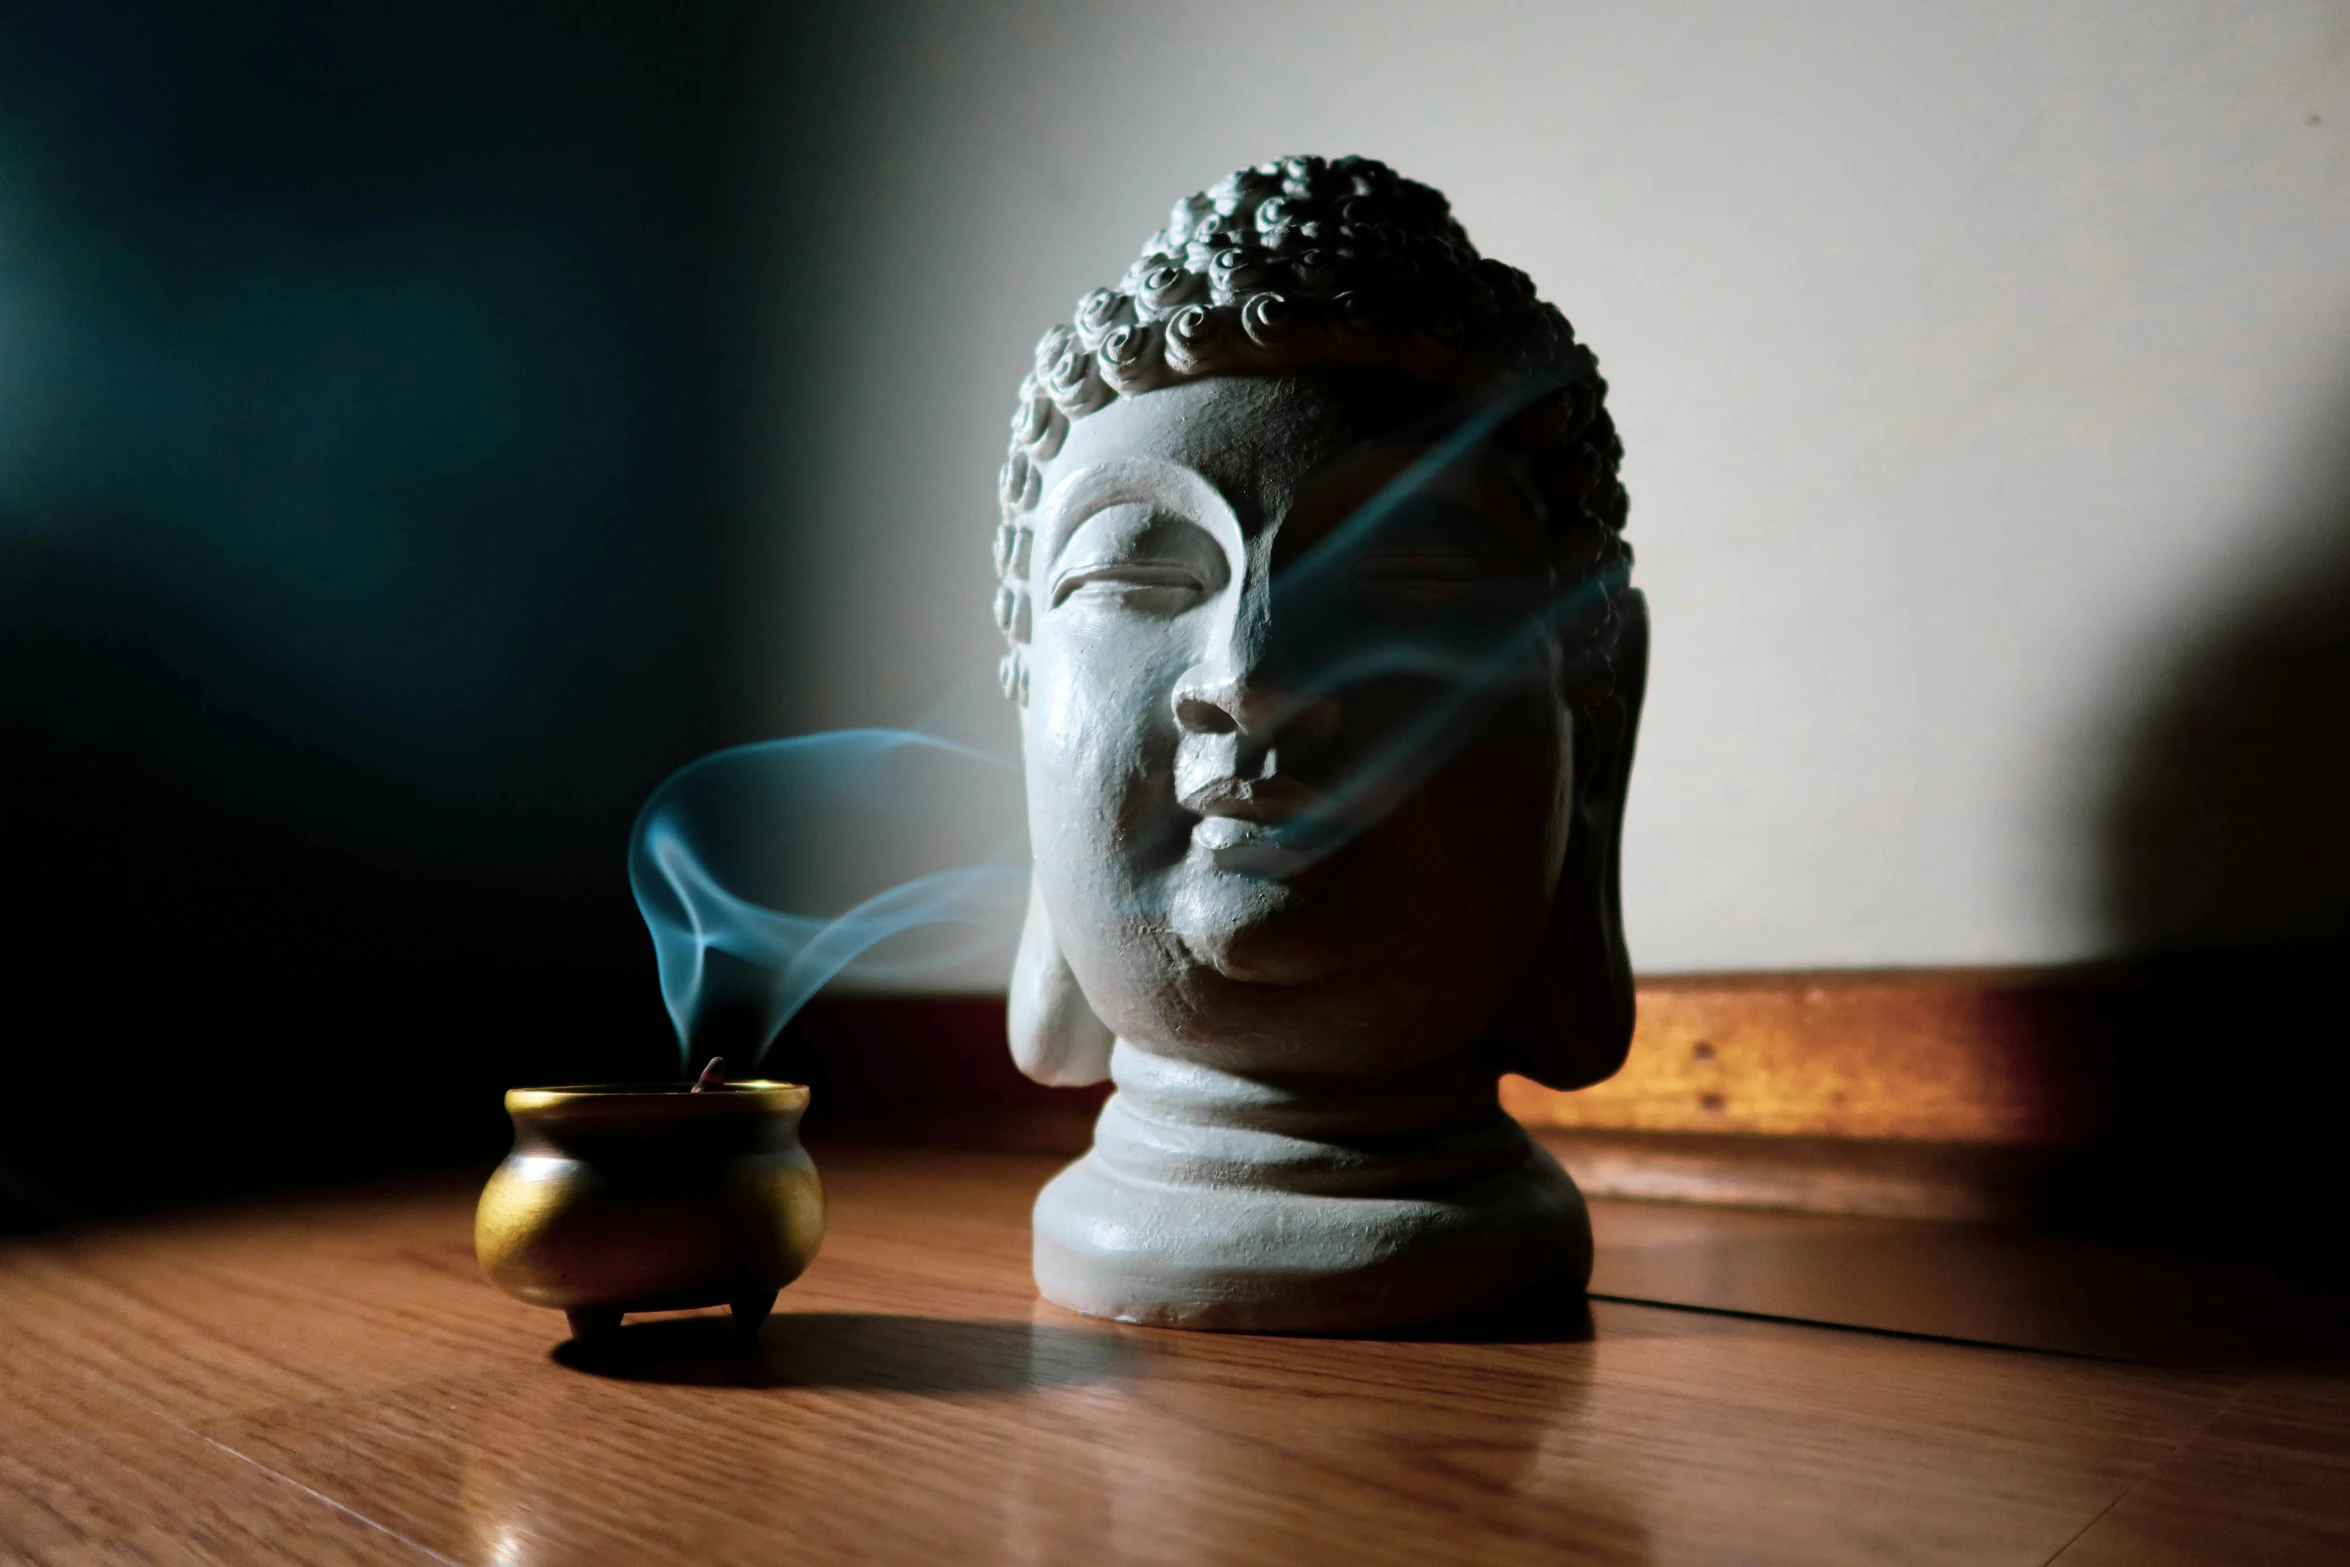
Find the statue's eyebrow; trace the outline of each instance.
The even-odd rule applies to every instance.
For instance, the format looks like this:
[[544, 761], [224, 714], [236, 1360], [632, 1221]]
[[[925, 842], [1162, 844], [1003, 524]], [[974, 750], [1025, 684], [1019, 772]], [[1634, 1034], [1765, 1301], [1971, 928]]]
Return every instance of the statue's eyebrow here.
[[1203, 475], [1193, 469], [1158, 457], [1129, 456], [1113, 458], [1076, 470], [1056, 483], [1040, 504], [1036, 529], [1038, 574], [1049, 571], [1080, 526], [1095, 513], [1121, 504], [1144, 504], [1180, 515], [1203, 527], [1229, 552], [1245, 549], [1236, 513], [1220, 491]]

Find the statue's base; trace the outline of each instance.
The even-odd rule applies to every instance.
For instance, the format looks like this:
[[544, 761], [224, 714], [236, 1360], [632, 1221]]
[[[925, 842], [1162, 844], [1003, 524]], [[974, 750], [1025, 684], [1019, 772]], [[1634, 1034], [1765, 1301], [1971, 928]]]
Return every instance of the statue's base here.
[[1034, 1272], [1046, 1299], [1087, 1315], [1161, 1326], [1223, 1331], [1334, 1334], [1383, 1332], [1489, 1312], [1532, 1297], [1582, 1291], [1593, 1257], [1588, 1217], [1581, 1195], [1557, 1162], [1493, 1104], [1491, 1079], [1440, 1067], [1384, 1079], [1273, 1085], [1147, 1055], [1120, 1041], [1112, 1056], [1119, 1091], [1105, 1107], [1092, 1151], [1045, 1187], [1034, 1209]]

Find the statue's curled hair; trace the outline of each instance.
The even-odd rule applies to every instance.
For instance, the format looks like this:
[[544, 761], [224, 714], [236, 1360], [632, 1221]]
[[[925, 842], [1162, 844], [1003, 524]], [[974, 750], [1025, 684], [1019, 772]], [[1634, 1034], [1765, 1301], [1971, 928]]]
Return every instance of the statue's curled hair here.
[[1072, 321], [1046, 330], [1012, 416], [1010, 456], [1000, 475], [996, 617], [1011, 647], [1002, 665], [1006, 693], [1024, 699], [1032, 513], [1041, 498], [1040, 467], [1058, 452], [1071, 424], [1122, 396], [1207, 377], [1353, 367], [1401, 376], [1473, 397], [1483, 393], [1524, 403], [1503, 430], [1524, 451], [1550, 516], [1551, 550], [1561, 585], [1598, 582], [1604, 612], [1584, 620], [1603, 665], [1617, 596], [1626, 590], [1631, 555], [1621, 536], [1629, 503], [1617, 476], [1622, 453], [1595, 360], [1557, 309], [1539, 299], [1525, 273], [1479, 254], [1440, 193], [1368, 158], [1289, 157], [1236, 172], [1179, 202], [1116, 287], [1091, 290], [1077, 302]]

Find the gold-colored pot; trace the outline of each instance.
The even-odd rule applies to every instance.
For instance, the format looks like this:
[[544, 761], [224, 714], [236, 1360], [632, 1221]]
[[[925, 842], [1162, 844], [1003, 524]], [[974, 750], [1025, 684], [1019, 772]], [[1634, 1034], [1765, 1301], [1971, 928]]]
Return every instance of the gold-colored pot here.
[[797, 1136], [809, 1089], [781, 1082], [743, 1081], [710, 1088], [606, 1086], [514, 1089], [504, 1097], [517, 1141], [482, 1193], [474, 1228], [477, 1257], [491, 1281], [526, 1303], [565, 1310], [575, 1336], [586, 1337], [615, 1328], [625, 1312], [728, 1305], [745, 1333], [756, 1332], [780, 1290], [803, 1272], [818, 1251], [824, 1221], [818, 1173]]

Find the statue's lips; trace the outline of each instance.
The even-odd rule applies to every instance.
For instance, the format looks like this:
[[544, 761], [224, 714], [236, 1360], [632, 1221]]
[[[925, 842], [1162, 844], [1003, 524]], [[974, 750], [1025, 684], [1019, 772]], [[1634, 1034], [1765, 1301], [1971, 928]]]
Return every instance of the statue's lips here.
[[1201, 817], [1190, 833], [1193, 847], [1219, 869], [1255, 876], [1286, 880], [1306, 870], [1321, 857], [1300, 844], [1300, 838], [1311, 834], [1326, 800], [1318, 790], [1277, 775], [1262, 779], [1220, 778], [1182, 797], [1181, 804]]
[[1320, 791], [1288, 775], [1277, 772], [1260, 778], [1216, 777], [1180, 796], [1182, 806], [1201, 815], [1270, 821], [1298, 815], [1319, 805], [1324, 798]]

